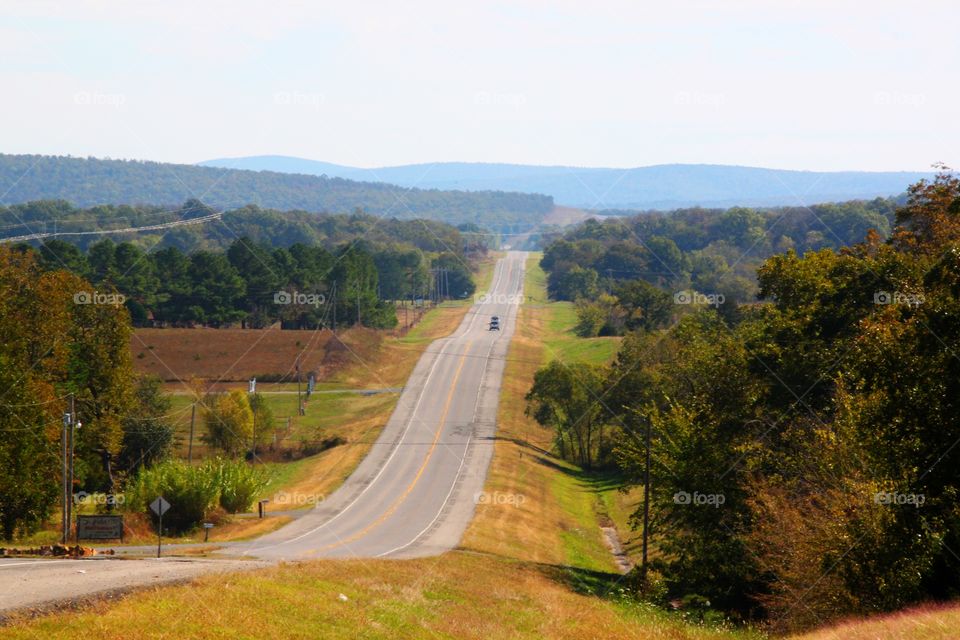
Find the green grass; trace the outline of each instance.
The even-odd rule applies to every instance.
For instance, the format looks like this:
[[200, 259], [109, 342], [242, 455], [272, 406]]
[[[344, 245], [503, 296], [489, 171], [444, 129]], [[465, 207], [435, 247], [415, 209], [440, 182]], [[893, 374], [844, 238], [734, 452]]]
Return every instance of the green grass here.
[[576, 466], [561, 462], [557, 465], [564, 471], [557, 470], [552, 479], [551, 492], [562, 510], [577, 524], [573, 527], [564, 529], [561, 533], [566, 564], [576, 568], [611, 572], [616, 569], [611, 555], [602, 540], [597, 513], [597, 496], [592, 487], [589, 477], [585, 477]]
[[543, 360], [560, 360], [566, 362], [581, 362], [600, 365], [610, 363], [617, 353], [621, 339], [617, 337], [582, 338], [576, 335], [573, 330], [577, 323], [575, 306], [570, 302], [548, 300], [546, 289], [546, 275], [539, 263], [541, 253], [532, 253], [526, 267], [525, 282], [525, 294], [532, 303], [544, 307], [544, 321], [543, 334], [539, 337], [545, 347]]

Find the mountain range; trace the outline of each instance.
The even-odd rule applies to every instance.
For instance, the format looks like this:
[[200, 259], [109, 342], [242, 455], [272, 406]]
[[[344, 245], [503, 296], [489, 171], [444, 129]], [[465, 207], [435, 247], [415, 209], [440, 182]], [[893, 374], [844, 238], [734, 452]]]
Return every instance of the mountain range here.
[[360, 168], [288, 156], [264, 155], [233, 158], [221, 158], [198, 163], [204, 166], [314, 175], [393, 184], [408, 188], [478, 191], [502, 191], [545, 194], [553, 197], [558, 204], [589, 209], [668, 209], [700, 205], [706, 207], [796, 205], [900, 195], [910, 183], [932, 175], [925, 172], [805, 171], [705, 164], [666, 164], [623, 169], [486, 163], [444, 162], [368, 168]]

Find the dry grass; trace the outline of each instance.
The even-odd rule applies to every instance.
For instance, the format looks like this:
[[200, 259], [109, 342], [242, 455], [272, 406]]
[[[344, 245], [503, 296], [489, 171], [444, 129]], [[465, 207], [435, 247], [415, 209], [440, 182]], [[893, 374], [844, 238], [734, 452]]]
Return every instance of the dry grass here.
[[930, 605], [912, 608], [892, 614], [865, 619], [851, 620], [805, 634], [790, 636], [796, 640], [954, 640], [960, 637], [960, 605]]
[[[244, 540], [260, 536], [275, 530], [290, 522], [292, 518], [280, 515], [267, 517], [263, 519], [222, 515], [211, 519], [216, 525], [210, 532], [210, 542], [222, 542]], [[125, 532], [124, 545], [148, 545], [157, 543], [155, 527], [144, 514], [124, 514]], [[186, 544], [204, 542], [204, 533], [201, 529], [176, 538], [163, 537], [164, 543]]]
[[575, 593], [563, 581], [563, 576], [553, 568], [453, 552], [438, 558], [409, 561], [330, 561], [288, 565], [262, 571], [201, 578], [188, 587], [164, 587], [133, 595], [117, 604], [99, 605], [81, 613], [64, 613], [15, 624], [0, 631], [0, 638], [203, 638], [446, 638], [491, 640], [501, 638], [641, 638], [653, 640], [707, 639], [730, 636], [682, 624], [646, 607], [622, 605]]

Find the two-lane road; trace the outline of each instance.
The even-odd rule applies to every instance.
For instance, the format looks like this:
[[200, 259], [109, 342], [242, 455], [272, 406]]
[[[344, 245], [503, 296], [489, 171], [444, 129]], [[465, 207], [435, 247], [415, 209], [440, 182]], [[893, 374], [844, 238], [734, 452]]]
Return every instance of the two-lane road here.
[[[522, 295], [526, 253], [510, 252], [496, 264], [492, 285], [485, 299], [472, 307], [454, 335], [435, 341], [421, 357], [387, 425], [368, 455], [342, 487], [314, 510], [282, 529], [250, 543], [229, 549], [265, 559], [302, 559], [320, 557], [408, 557], [435, 554], [456, 546], [473, 514], [476, 496], [481, 492], [492, 453], [498, 398], [506, 354]], [[500, 316], [500, 331], [488, 330], [491, 316]]]

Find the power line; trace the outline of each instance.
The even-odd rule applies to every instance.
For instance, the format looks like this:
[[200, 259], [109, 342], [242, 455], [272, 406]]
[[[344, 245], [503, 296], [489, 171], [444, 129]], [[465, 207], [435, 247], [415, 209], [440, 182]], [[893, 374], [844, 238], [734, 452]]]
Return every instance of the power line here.
[[108, 230], [86, 231], [65, 231], [45, 232], [0, 238], [0, 243], [28, 241], [61, 236], [83, 236], [134, 233], [142, 231], [159, 230], [182, 226], [194, 225], [221, 219], [222, 211], [201, 217], [143, 226]]

